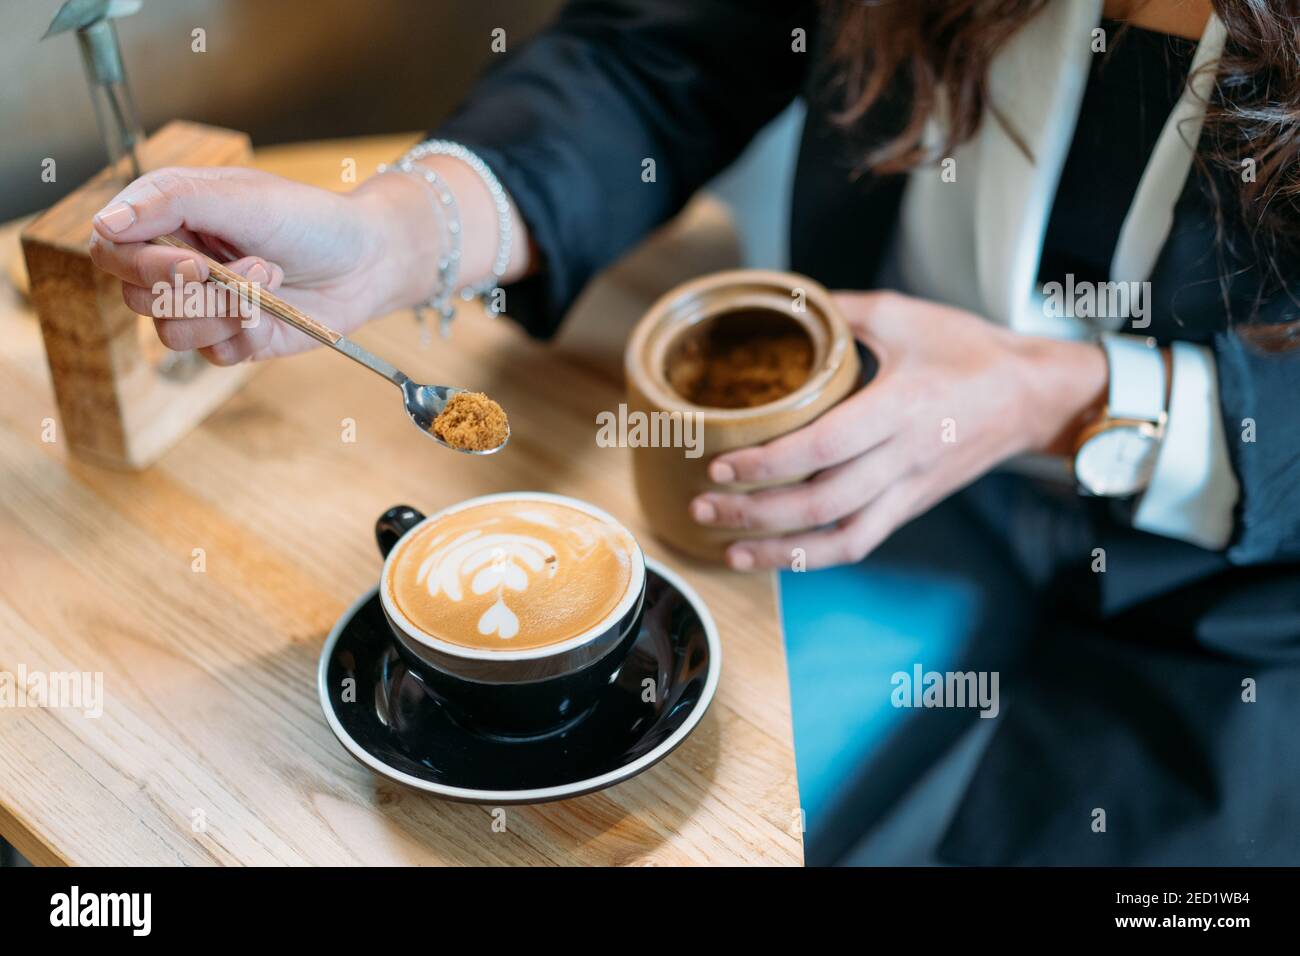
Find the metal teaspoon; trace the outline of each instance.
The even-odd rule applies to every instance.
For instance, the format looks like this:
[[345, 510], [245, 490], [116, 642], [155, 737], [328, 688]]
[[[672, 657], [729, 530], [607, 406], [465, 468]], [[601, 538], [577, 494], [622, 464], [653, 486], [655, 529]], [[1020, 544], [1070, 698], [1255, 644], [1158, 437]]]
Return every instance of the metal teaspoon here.
[[448, 444], [433, 431], [433, 423], [453, 395], [470, 390], [457, 387], [416, 383], [397, 368], [268, 291], [259, 288], [255, 295], [250, 289], [248, 281], [193, 247], [169, 235], [152, 238], [151, 243], [189, 251], [204, 258], [210, 269], [209, 281], [233, 292], [246, 302], [265, 311], [381, 376], [401, 390], [405, 409], [412, 422], [425, 434], [444, 447], [466, 454], [491, 455], [503, 449], [509, 440], [509, 425], [506, 437], [499, 446], [484, 450], [471, 450]]

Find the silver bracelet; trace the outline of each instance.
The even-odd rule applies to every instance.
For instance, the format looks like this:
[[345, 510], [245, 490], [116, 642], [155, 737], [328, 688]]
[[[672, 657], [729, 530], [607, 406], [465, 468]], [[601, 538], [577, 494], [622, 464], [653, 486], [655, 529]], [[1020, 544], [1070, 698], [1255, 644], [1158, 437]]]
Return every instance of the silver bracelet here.
[[[483, 182], [493, 200], [497, 219], [497, 245], [490, 277], [461, 290], [460, 295], [465, 300], [482, 299], [486, 310], [493, 315], [500, 313], [497, 292], [510, 262], [512, 247], [511, 209], [507, 193], [496, 176], [482, 159], [470, 149], [454, 141], [435, 139], [418, 144], [405, 154], [402, 163], [430, 156], [446, 156], [459, 160], [469, 166]], [[459, 218], [455, 224], [459, 232]]]
[[435, 212], [448, 235], [447, 251], [438, 261], [438, 285], [426, 306], [415, 306], [416, 317], [423, 323], [423, 309], [428, 308], [438, 313], [440, 337], [447, 338], [455, 311], [452, 296], [461, 256], [461, 222], [455, 197], [442, 179], [434, 170], [403, 157], [395, 166], [380, 164], [378, 173], [400, 172], [420, 178], [429, 186], [435, 197]]

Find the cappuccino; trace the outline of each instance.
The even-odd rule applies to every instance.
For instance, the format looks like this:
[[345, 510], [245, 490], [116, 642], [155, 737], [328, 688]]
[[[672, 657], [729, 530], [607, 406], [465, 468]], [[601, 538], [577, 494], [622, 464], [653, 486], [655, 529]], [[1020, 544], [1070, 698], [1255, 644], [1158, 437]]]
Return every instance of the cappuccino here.
[[390, 558], [385, 583], [390, 600], [413, 627], [445, 642], [478, 649], [521, 650], [563, 642], [596, 628], [617, 609], [632, 584], [635, 541], [623, 527], [574, 507], [549, 501], [524, 499], [488, 501], [437, 517], [404, 536]]

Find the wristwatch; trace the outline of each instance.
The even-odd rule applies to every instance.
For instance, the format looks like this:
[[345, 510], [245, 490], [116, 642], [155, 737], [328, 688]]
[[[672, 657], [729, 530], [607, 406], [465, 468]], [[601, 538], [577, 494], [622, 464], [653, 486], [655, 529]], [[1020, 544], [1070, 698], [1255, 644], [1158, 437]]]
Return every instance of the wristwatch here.
[[1074, 463], [1075, 478], [1082, 493], [1101, 497], [1125, 498], [1137, 495], [1149, 485], [1165, 431], [1167, 419], [1169, 380], [1166, 355], [1152, 339], [1110, 334], [1103, 336], [1101, 343], [1106, 353], [1109, 370], [1108, 402], [1100, 418], [1082, 431], [1076, 444]]

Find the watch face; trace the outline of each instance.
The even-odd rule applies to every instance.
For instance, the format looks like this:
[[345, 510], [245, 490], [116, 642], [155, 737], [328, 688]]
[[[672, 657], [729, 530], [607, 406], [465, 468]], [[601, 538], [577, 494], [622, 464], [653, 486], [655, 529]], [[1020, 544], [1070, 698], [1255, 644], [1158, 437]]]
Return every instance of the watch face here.
[[1149, 427], [1124, 424], [1111, 426], [1091, 437], [1078, 451], [1075, 462], [1076, 477], [1080, 485], [1091, 494], [1107, 497], [1124, 497], [1138, 493], [1149, 483], [1155, 464], [1160, 443]]

